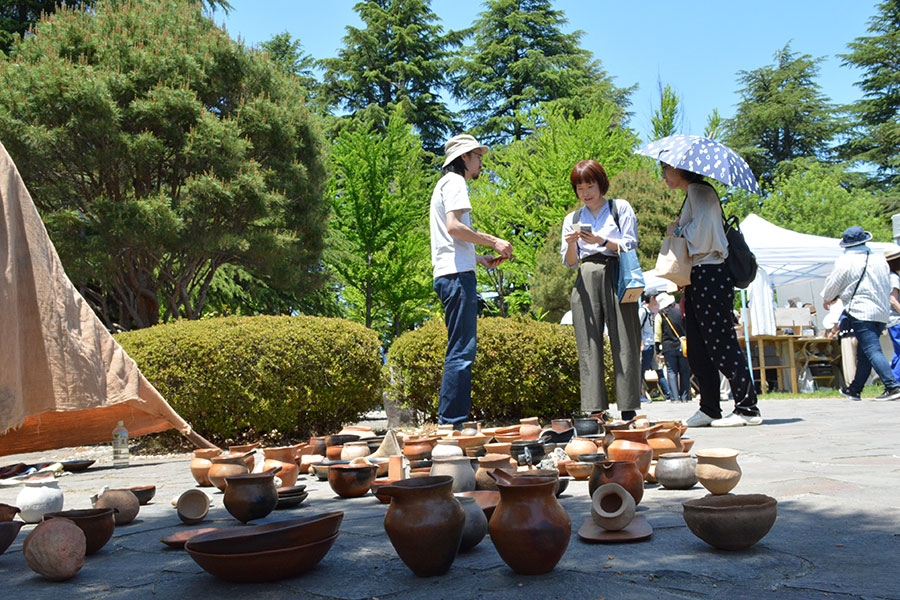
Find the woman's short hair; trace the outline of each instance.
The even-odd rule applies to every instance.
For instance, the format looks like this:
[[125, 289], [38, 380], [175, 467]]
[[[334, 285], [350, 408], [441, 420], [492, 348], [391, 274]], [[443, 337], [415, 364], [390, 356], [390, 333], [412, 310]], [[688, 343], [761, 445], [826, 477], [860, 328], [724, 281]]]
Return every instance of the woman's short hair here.
[[604, 195], [608, 192], [609, 186], [609, 180], [603, 167], [595, 160], [589, 159], [577, 162], [571, 172], [570, 179], [573, 190], [577, 194], [577, 185], [595, 183], [598, 185], [600, 194]]

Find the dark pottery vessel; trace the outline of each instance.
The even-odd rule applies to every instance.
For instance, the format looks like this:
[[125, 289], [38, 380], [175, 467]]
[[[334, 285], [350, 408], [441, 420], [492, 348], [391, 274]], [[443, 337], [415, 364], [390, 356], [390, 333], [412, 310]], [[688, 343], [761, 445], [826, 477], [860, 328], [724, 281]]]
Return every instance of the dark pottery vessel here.
[[587, 462], [592, 463], [601, 462], [605, 462], [607, 458], [605, 454], [601, 453], [590, 453], [586, 454], [580, 454], [577, 459], [581, 462]]
[[16, 538], [20, 530], [25, 524], [23, 521], [2, 521], [0, 524], [0, 554], [1, 556]]
[[575, 437], [575, 433], [576, 431], [574, 427], [569, 428], [561, 431], [556, 431], [552, 429], [547, 429], [541, 432], [539, 439], [547, 443], [558, 444], [565, 444]]
[[96, 508], [81, 510], [69, 510], [44, 514], [44, 520], [52, 518], [65, 518], [70, 520], [82, 530], [86, 539], [86, 555], [92, 555], [101, 549], [109, 540], [112, 536], [116, 525], [115, 518], [116, 508]]
[[607, 461], [600, 463], [595, 463], [590, 477], [588, 486], [589, 496], [593, 496], [594, 490], [607, 483], [617, 483], [627, 490], [638, 506], [644, 494], [644, 479], [634, 462], [630, 461]]
[[245, 524], [250, 521], [263, 518], [271, 513], [277, 505], [278, 497], [274, 482], [275, 470], [271, 470], [261, 473], [249, 473], [226, 477], [227, 484], [223, 500], [226, 510], [234, 517]]
[[0, 522], [5, 522], [13, 520], [16, 514], [20, 512], [19, 508], [15, 506], [0, 503]]
[[519, 465], [538, 465], [545, 455], [544, 444], [541, 440], [536, 440], [529, 441], [525, 440], [521, 440], [511, 443], [510, 450], [511, 456], [516, 460]]
[[360, 440], [360, 436], [352, 434], [336, 434], [332, 435], [326, 436], [325, 441], [327, 447], [336, 446], [341, 446], [346, 443]]
[[334, 492], [343, 498], [361, 497], [367, 493], [376, 477], [378, 466], [367, 464], [349, 464], [345, 465], [332, 465], [328, 470], [328, 478], [329, 484]]
[[380, 493], [391, 496], [392, 500], [385, 516], [384, 527], [392, 544], [403, 562], [419, 577], [425, 577], [441, 575], [449, 571], [459, 549], [466, 521], [465, 511], [452, 494], [452, 478], [448, 476], [429, 476], [399, 481], [381, 488]]
[[326, 442], [326, 436], [314, 436], [309, 439], [310, 454], [319, 455], [325, 456], [327, 447]]
[[581, 437], [585, 435], [591, 435], [598, 434], [600, 427], [600, 422], [597, 418], [588, 417], [586, 418], [574, 418], [574, 425], [577, 436]]
[[456, 498], [464, 510], [466, 517], [462, 538], [459, 549], [460, 553], [467, 552], [479, 544], [488, 532], [488, 520], [480, 507], [474, 498], [463, 496], [456, 496]]
[[145, 505], [149, 503], [151, 499], [155, 496], [156, 490], [156, 486], [140, 486], [128, 488], [138, 499], [140, 505]]
[[692, 533], [713, 547], [725, 550], [742, 550], [753, 546], [769, 532], [777, 517], [777, 503], [775, 499], [763, 494], [727, 495], [709, 495], [703, 498], [691, 500], [683, 503], [683, 514], [685, 521]]

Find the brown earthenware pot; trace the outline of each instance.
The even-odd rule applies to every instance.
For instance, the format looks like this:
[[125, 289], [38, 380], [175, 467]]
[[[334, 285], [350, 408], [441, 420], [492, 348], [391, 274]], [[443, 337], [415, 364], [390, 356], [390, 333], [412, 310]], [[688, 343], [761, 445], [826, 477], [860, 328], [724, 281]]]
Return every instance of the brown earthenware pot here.
[[588, 486], [589, 496], [593, 496], [594, 491], [602, 485], [609, 483], [617, 483], [627, 490], [634, 499], [636, 505], [640, 503], [644, 493], [644, 479], [636, 465], [633, 461], [607, 461], [600, 463], [595, 462]]
[[399, 481], [382, 487], [378, 492], [392, 498], [384, 520], [385, 531], [402, 561], [419, 577], [442, 575], [449, 570], [459, 549], [466, 520], [465, 512], [452, 493], [452, 478], [448, 476], [429, 476]]
[[340, 464], [330, 466], [328, 470], [328, 480], [332, 490], [342, 498], [350, 498], [361, 497], [367, 493], [376, 477], [378, 466], [369, 464]]
[[562, 557], [568, 545], [571, 533], [571, 522], [567, 513], [554, 496], [558, 479], [535, 477], [522, 478], [510, 476], [500, 471], [494, 471], [501, 498], [489, 522], [489, 531], [494, 545], [501, 557], [516, 573], [524, 575], [535, 575], [550, 572]]
[[221, 450], [217, 448], [212, 449], [197, 449], [192, 452], [194, 456], [190, 464], [190, 468], [192, 475], [197, 483], [202, 487], [211, 487], [213, 484], [209, 481], [208, 472], [212, 464], [210, 459], [221, 454]]
[[574, 426], [572, 420], [568, 418], [561, 418], [557, 419], [551, 419], [551, 429], [558, 432], [566, 431]]
[[661, 454], [678, 452], [682, 452], [681, 435], [687, 429], [676, 426], [661, 429], [649, 435], [647, 441], [653, 450], [653, 460], [657, 460]]
[[86, 540], [86, 555], [94, 554], [102, 548], [110, 539], [114, 531], [116, 524], [115, 520], [116, 508], [96, 508], [81, 510], [69, 510], [44, 514], [44, 520], [52, 518], [66, 518], [74, 522], [84, 533]]
[[511, 473], [515, 473], [516, 469], [510, 461], [510, 457], [506, 455], [492, 454], [488, 454], [478, 459], [479, 467], [475, 473], [476, 489], [496, 491], [497, 487], [495, 480], [488, 474], [491, 470], [498, 469]]
[[761, 494], [737, 495], [728, 495], [710, 496], [683, 502], [683, 517], [691, 532], [707, 543], [717, 548], [727, 550], [741, 550], [751, 547], [765, 536], [774, 524], [777, 517], [777, 503], [775, 499]]
[[116, 509], [114, 516], [116, 526], [128, 524], [136, 518], [140, 508], [140, 504], [138, 499], [133, 492], [127, 489], [112, 489], [104, 492], [99, 496], [94, 506], [95, 509]]
[[291, 446], [265, 448], [263, 451], [265, 458], [263, 469], [265, 471], [275, 468], [280, 468], [277, 474], [279, 478], [282, 482], [282, 486], [286, 487], [295, 485], [299, 474], [299, 468], [295, 458], [295, 454], [301, 444]]
[[[531, 417], [519, 420], [521, 424], [518, 431], [518, 439], [525, 440], [537, 440], [542, 430], [539, 421], [537, 417]], [[498, 436], [498, 441], [501, 441]]]
[[430, 459], [432, 450], [437, 443], [438, 437], [421, 437], [417, 438], [410, 438], [406, 439], [403, 448], [403, 454], [411, 461]]
[[12, 521], [14, 518], [20, 511], [18, 507], [0, 503], [0, 522]]
[[699, 481], [711, 494], [719, 495], [728, 493], [737, 485], [741, 478], [742, 472], [737, 460], [738, 450], [726, 448], [713, 448], [696, 451], [697, 461], [696, 474]]
[[612, 433], [615, 430], [623, 430], [628, 429], [630, 424], [627, 422], [623, 422], [619, 423], [601, 423], [604, 430], [604, 436], [601, 443], [603, 452], [604, 451], [605, 453], [608, 447], [615, 439]]
[[250, 470], [246, 463], [247, 457], [252, 458], [252, 451], [241, 454], [229, 453], [219, 455], [210, 459], [212, 464], [208, 472], [208, 476], [211, 483], [221, 491], [226, 490], [226, 477], [248, 473]]
[[229, 453], [234, 454], [244, 454], [245, 456], [244, 461], [249, 471], [252, 471], [255, 461], [253, 454], [253, 451], [257, 449], [261, 445], [260, 442], [256, 442], [248, 444], [229, 446]]
[[223, 500], [226, 510], [237, 519], [245, 524], [249, 521], [264, 518], [274, 510], [279, 498], [273, 481], [277, 468], [261, 473], [247, 473], [226, 477], [227, 483]]
[[310, 454], [326, 455], [326, 436], [312, 436], [309, 441], [309, 445], [311, 448]]
[[593, 440], [582, 438], [573, 438], [565, 447], [566, 452], [572, 460], [579, 460], [579, 456], [582, 454], [589, 454], [597, 452], [597, 446]]
[[611, 461], [634, 461], [643, 476], [646, 476], [653, 456], [653, 449], [647, 442], [647, 436], [661, 428], [657, 425], [649, 428], [613, 430], [614, 441], [607, 448], [607, 455]]

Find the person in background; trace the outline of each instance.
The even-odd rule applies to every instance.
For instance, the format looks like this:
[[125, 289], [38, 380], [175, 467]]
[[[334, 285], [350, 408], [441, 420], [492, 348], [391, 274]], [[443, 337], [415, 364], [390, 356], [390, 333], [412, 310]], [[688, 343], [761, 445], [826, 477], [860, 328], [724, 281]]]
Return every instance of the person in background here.
[[681, 339], [684, 334], [684, 323], [680, 307], [676, 302], [674, 297], [667, 293], [660, 293], [657, 298], [659, 310], [655, 323], [655, 340], [657, 349], [664, 359], [668, 381], [668, 386], [671, 392], [673, 401], [687, 402], [691, 401], [691, 378], [690, 369], [687, 357], [683, 355]]
[[604, 346], [604, 326], [608, 329], [616, 386], [616, 403], [624, 421], [634, 418], [641, 401], [641, 341], [637, 302], [620, 303], [617, 295], [618, 253], [637, 248], [637, 223], [633, 208], [623, 199], [609, 200], [604, 197], [610, 186], [604, 168], [596, 160], [583, 160], [576, 164], [570, 173], [570, 183], [582, 206], [565, 217], [562, 228], [561, 254], [565, 265], [579, 270], [570, 300], [579, 359], [581, 391], [581, 410], [586, 414], [607, 410], [609, 402], [605, 383]]
[[[467, 182], [478, 178], [482, 167], [482, 158], [489, 148], [480, 144], [470, 135], [456, 135], [445, 143], [445, 158], [442, 176], [433, 190], [430, 208], [430, 230], [434, 288], [444, 307], [448, 339], [438, 406], [439, 422], [453, 424], [455, 429], [462, 429], [462, 424], [468, 417], [471, 404], [471, 389], [472, 367], [476, 353], [477, 317], [478, 301], [475, 270], [478, 264], [491, 270], [512, 256], [512, 245], [504, 240], [472, 229]], [[475, 244], [491, 247], [498, 255], [478, 255], [475, 251]]]
[[[641, 330], [641, 368], [642, 374], [649, 370], [653, 370], [657, 374], [659, 387], [666, 401], [672, 401], [670, 389], [667, 383], [665, 374], [657, 362], [654, 332], [656, 316], [659, 311], [659, 306], [655, 295], [645, 295], [642, 299], [642, 305], [638, 312]], [[649, 400], [649, 390], [647, 394]]]
[[891, 312], [888, 324], [888, 330], [891, 340], [893, 348], [893, 354], [891, 364], [892, 371], [896, 380], [900, 381], [900, 247], [895, 246], [885, 253], [885, 258], [888, 264], [890, 272], [890, 300]]
[[840, 389], [841, 394], [852, 400], [860, 401], [863, 388], [873, 368], [886, 388], [875, 400], [900, 400], [900, 387], [881, 348], [879, 338], [890, 316], [890, 271], [884, 255], [870, 250], [866, 244], [873, 236], [861, 227], [853, 226], [844, 231], [840, 244], [845, 253], [837, 259], [833, 270], [826, 280], [822, 295], [826, 309], [839, 298], [843, 301], [850, 328], [857, 341], [855, 376], [848, 386]]

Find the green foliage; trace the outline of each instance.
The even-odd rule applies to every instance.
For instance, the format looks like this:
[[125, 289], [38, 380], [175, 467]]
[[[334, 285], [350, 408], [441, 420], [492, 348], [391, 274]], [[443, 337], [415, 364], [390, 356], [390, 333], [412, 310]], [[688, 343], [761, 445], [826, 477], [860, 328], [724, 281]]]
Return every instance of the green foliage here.
[[775, 63], [750, 71], [739, 71], [739, 80], [744, 87], [740, 90], [741, 98], [735, 116], [727, 121], [728, 133], [724, 141], [745, 158], [756, 175], [766, 181], [772, 181], [777, 163], [801, 157], [828, 157], [830, 141], [844, 128], [843, 120], [835, 114], [835, 108], [822, 93], [816, 79], [822, 58], [815, 59], [808, 55], [799, 56], [791, 51], [789, 43], [775, 54]]
[[382, 135], [371, 121], [358, 128], [344, 130], [337, 139], [330, 155], [331, 178], [327, 195], [332, 203], [333, 217], [329, 225], [329, 249], [325, 257], [326, 265], [337, 274], [353, 317], [381, 332], [388, 340], [424, 318], [423, 307], [432, 295], [432, 284], [428, 232], [428, 192], [437, 174], [426, 165], [421, 144], [396, 108]]
[[551, 323], [558, 323], [562, 317], [570, 308], [570, 301], [571, 293], [578, 271], [565, 266], [561, 259], [561, 225], [552, 229], [544, 244], [536, 254], [534, 276], [530, 286], [530, 291], [533, 309], [545, 314], [544, 320]]
[[660, 104], [651, 117], [651, 140], [656, 140], [677, 133], [683, 120], [681, 113], [680, 100], [668, 83], [664, 87], [660, 81], [659, 86], [659, 98]]
[[313, 97], [320, 87], [314, 71], [317, 62], [311, 55], [303, 53], [303, 46], [299, 39], [293, 39], [289, 32], [285, 31], [260, 44], [260, 48], [269, 54], [270, 58], [285, 72], [296, 77], [301, 86], [307, 91], [309, 97]]
[[447, 133], [456, 127], [454, 116], [440, 98], [440, 91], [447, 86], [449, 50], [459, 45], [459, 35], [452, 32], [445, 35], [436, 15], [430, 8], [430, 0], [368, 0], [356, 4], [354, 8], [365, 25], [362, 30], [348, 25], [343, 47], [336, 57], [321, 61], [325, 69], [325, 92], [334, 104], [339, 105], [365, 121], [372, 121], [383, 127], [396, 107], [401, 107], [407, 120], [417, 128], [426, 149], [433, 152], [440, 150]]
[[719, 141], [723, 136], [725, 132], [725, 121], [719, 113], [717, 109], [713, 109], [712, 113], [708, 114], [707, 123], [704, 130], [703, 136], [713, 140]]
[[490, 144], [522, 139], [533, 130], [533, 124], [523, 119], [530, 110], [550, 101], [560, 101], [569, 111], [577, 116], [611, 102], [623, 107], [627, 105], [630, 91], [617, 89], [598, 61], [593, 60], [590, 53], [579, 46], [583, 31], [565, 34], [561, 31], [567, 22], [562, 11], [552, 9], [550, 0], [485, 0], [486, 9], [468, 33], [474, 38], [471, 46], [466, 47], [454, 71], [454, 95], [469, 106], [462, 112], [474, 134]]
[[277, 431], [294, 439], [337, 431], [343, 424], [357, 422], [364, 413], [381, 405], [381, 362], [377, 334], [361, 326], [344, 320], [311, 317], [230, 317], [195, 321], [181, 321], [117, 335], [117, 339], [151, 382], [179, 414], [201, 434], [216, 442]]
[[863, 91], [863, 97], [849, 107], [854, 119], [855, 128], [848, 143], [844, 146], [844, 155], [855, 160], [865, 161], [876, 165], [881, 184], [900, 184], [900, 34], [900, 0], [886, 0], [876, 6], [878, 13], [870, 19], [868, 31], [871, 35], [859, 37], [848, 45], [851, 52], [842, 56], [844, 64], [864, 71], [862, 79], [855, 84]]
[[[478, 321], [478, 349], [473, 367], [472, 416], [494, 423], [508, 423], [527, 416], [540, 416], [546, 419], [576, 414], [580, 411], [579, 374], [576, 344], [572, 327], [522, 319], [483, 318]], [[446, 330], [442, 322], [435, 320], [427, 323], [417, 330], [405, 333], [395, 340], [388, 358], [387, 368], [391, 382], [390, 392], [396, 400], [424, 414], [427, 419], [436, 419], [444, 356], [447, 340]], [[611, 357], [606, 344], [606, 359], [611, 373]]]
[[215, 273], [225, 264], [238, 264], [277, 290], [309, 287], [309, 274], [319, 258], [328, 209], [321, 195], [325, 174], [317, 125], [307, 113], [301, 88], [261, 53], [248, 51], [202, 15], [199, 4], [134, 0], [103, 2], [90, 11], [62, 9], [36, 26], [36, 34], [14, 45], [10, 59], [0, 61], [0, 136], [22, 173], [68, 273], [109, 327], [140, 328], [168, 319], [200, 317]]

